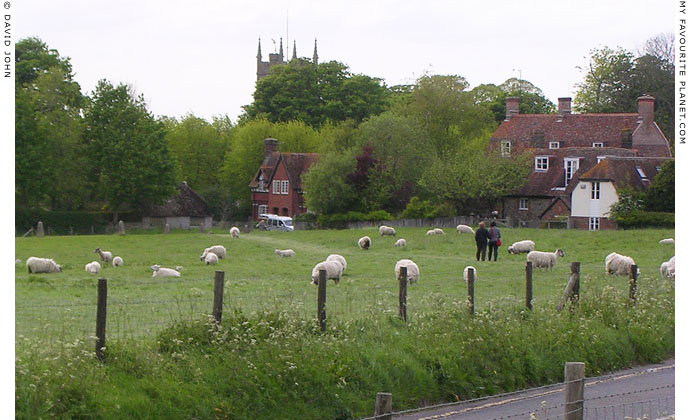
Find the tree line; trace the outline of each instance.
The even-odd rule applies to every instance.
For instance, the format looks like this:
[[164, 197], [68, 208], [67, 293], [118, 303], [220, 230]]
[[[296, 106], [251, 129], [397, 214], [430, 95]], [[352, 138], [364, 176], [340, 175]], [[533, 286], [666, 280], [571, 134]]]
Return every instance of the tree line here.
[[[216, 219], [240, 219], [252, 214], [248, 184], [263, 159], [263, 138], [277, 137], [281, 152], [320, 153], [320, 159], [302, 179], [308, 209], [320, 214], [376, 211], [429, 217], [492, 210], [499, 197], [519, 187], [530, 171], [531, 157], [526, 155], [504, 160], [486, 151], [490, 136], [505, 117], [505, 97], [519, 96], [521, 113], [555, 113], [555, 107], [534, 84], [513, 77], [498, 85], [484, 84], [472, 88], [462, 75], [423, 75], [410, 85], [387, 86], [382, 79], [352, 73], [346, 65], [333, 60], [315, 65], [305, 58], [275, 68], [257, 83], [253, 98], [235, 124], [225, 115], [208, 121], [190, 114], [180, 117], [154, 116], [146, 107], [145, 98], [130, 86], [103, 80], [87, 95], [75, 80], [71, 62], [38, 38], [30, 37], [16, 42], [15, 134], [15, 196], [18, 207], [52, 210], [107, 210], [115, 213], [158, 203], [174, 194], [176, 185], [183, 179], [206, 199]], [[573, 103], [582, 112], [636, 112], [636, 96], [649, 93], [657, 98], [657, 121], [666, 135], [672, 137], [673, 107], [673, 39], [662, 35], [652, 38], [637, 55], [621, 49], [593, 49]]]

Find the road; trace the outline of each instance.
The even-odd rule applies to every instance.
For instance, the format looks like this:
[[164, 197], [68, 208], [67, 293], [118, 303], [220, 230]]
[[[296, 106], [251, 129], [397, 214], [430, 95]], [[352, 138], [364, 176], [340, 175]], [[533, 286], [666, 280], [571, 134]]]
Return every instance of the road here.
[[[584, 418], [592, 420], [623, 419], [658, 419], [674, 413], [675, 369], [675, 358], [661, 364], [644, 366], [614, 373], [606, 376], [587, 378], [585, 382], [585, 407]], [[402, 413], [393, 418], [407, 420], [430, 420], [434, 419], [457, 420], [530, 419], [531, 412], [538, 420], [557, 419], [564, 419], [564, 385], [561, 384], [513, 393], [502, 396], [449, 405], [439, 408], [414, 412]]]

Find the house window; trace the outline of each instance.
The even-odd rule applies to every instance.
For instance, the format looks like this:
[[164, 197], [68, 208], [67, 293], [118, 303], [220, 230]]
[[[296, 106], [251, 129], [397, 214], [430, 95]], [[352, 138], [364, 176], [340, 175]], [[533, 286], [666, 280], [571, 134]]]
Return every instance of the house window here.
[[510, 157], [511, 149], [511, 141], [507, 140], [503, 140], [505, 141], [501, 141], [500, 148], [500, 152], [502, 157]]
[[595, 231], [600, 229], [600, 218], [598, 217], [590, 217], [588, 226], [590, 231]]
[[597, 148], [602, 148], [603, 146], [603, 142], [593, 142], [592, 145], [592, 147]]
[[281, 181], [281, 194], [288, 194], [289, 186], [289, 181]]
[[528, 198], [520, 198], [519, 201], [519, 210], [528, 210]]
[[558, 142], [549, 142], [549, 149], [559, 149], [560, 145], [560, 143]]
[[601, 161], [606, 159], [606, 156], [597, 156], [596, 160], [597, 164], [601, 162]]
[[642, 169], [641, 167], [637, 166], [636, 165], [636, 169], [638, 173], [642, 180], [648, 180], [647, 176], [646, 175]]
[[280, 194], [280, 181], [276, 180], [274, 180], [273, 183], [273, 194]]
[[267, 213], [268, 209], [267, 205], [259, 205], [258, 208], [258, 214], [263, 214]]
[[548, 170], [548, 167], [549, 161], [548, 157], [538, 156], [535, 159], [535, 170], [538, 172], [544, 172]]
[[592, 200], [596, 200], [600, 199], [600, 182], [592, 182], [591, 197]]
[[578, 170], [579, 166], [579, 158], [564, 158], [565, 176], [565, 181], [566, 187], [572, 178], [574, 174]]

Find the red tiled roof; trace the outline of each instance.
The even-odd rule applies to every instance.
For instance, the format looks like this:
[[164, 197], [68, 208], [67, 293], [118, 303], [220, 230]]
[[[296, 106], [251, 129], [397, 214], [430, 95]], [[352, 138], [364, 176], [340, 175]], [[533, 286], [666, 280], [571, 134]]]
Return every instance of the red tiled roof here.
[[284, 153], [277, 151], [269, 153], [265, 158], [258, 171], [249, 184], [250, 189], [258, 187], [258, 183], [259, 173], [261, 173], [266, 183], [270, 183], [278, 165], [281, 160], [284, 162], [290, 183], [292, 189], [302, 190], [301, 179], [302, 174], [306, 172], [308, 168], [318, 160], [318, 154], [312, 153]]
[[[649, 188], [653, 179], [658, 173], [657, 168], [670, 158], [662, 157], [653, 158], [647, 157], [610, 157], [601, 162], [580, 176], [579, 180], [592, 180], [611, 181], [619, 186], [627, 186], [639, 190]], [[638, 167], [646, 177], [644, 179], [638, 171]]]

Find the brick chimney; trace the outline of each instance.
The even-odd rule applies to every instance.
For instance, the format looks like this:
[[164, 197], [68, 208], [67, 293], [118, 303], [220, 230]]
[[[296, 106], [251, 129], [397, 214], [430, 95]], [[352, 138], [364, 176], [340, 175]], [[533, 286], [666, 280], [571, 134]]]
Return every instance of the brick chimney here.
[[277, 140], [273, 138], [266, 138], [265, 140], [264, 138], [265, 153], [265, 157], [266, 157], [273, 152], [277, 151], [277, 146], [278, 140]]
[[566, 115], [572, 113], [571, 103], [572, 99], [571, 97], [560, 97], [562, 98], [558, 98], [558, 113], [562, 115]]
[[654, 119], [654, 110], [655, 98], [651, 96], [644, 95], [637, 98], [638, 104], [638, 118], [641, 119], [643, 124], [647, 124], [651, 123]]
[[520, 114], [519, 113], [519, 98], [517, 97], [507, 97], [506, 100], [506, 116], [505, 120], [510, 120], [512, 116]]

